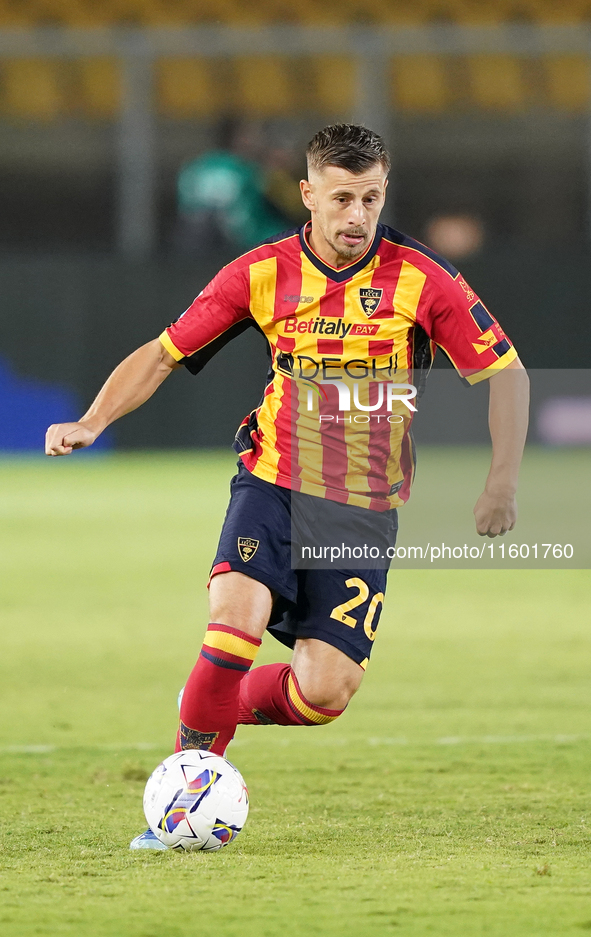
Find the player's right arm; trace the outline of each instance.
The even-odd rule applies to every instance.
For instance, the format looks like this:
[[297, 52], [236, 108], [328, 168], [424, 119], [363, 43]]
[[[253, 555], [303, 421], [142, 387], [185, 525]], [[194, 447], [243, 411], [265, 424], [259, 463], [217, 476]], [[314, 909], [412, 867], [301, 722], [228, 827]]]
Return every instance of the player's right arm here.
[[69, 454], [75, 449], [89, 447], [107, 426], [122, 416], [134, 410], [147, 401], [171, 372], [180, 365], [164, 347], [158, 338], [139, 348], [118, 365], [107, 380], [89, 409], [79, 421], [51, 425], [47, 430], [45, 451], [48, 456], [57, 456]]
[[195, 374], [216, 351], [221, 340], [233, 337], [233, 333], [251, 318], [248, 264], [240, 258], [220, 271], [183, 314], [156, 339], [139, 348], [119, 364], [107, 380], [89, 409], [78, 422], [55, 424], [49, 427], [46, 436], [46, 454], [51, 456], [68, 455], [75, 449], [90, 446], [107, 426], [122, 416], [136, 409], [149, 399], [172, 370], [184, 364]]

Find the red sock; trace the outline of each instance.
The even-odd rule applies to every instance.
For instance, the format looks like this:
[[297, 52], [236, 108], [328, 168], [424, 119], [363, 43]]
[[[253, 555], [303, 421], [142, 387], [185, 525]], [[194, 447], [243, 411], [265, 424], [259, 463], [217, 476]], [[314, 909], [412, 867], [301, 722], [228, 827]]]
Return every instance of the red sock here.
[[344, 710], [330, 710], [313, 705], [303, 696], [294, 673], [288, 664], [272, 664], [256, 668], [245, 675], [240, 685], [238, 724], [318, 725], [331, 723]]
[[181, 704], [179, 729], [176, 751], [187, 749], [204, 749], [223, 755], [228, 744], [234, 734], [238, 720], [238, 698], [240, 683], [251, 666], [262, 640], [223, 624], [209, 623], [200, 655], [186, 684]]

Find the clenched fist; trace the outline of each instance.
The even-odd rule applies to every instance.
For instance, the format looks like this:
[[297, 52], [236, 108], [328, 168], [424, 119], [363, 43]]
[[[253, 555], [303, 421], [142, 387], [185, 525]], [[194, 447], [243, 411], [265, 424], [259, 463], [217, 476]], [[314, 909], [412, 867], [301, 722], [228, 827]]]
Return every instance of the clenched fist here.
[[54, 424], [49, 427], [46, 434], [45, 453], [49, 456], [58, 456], [70, 454], [73, 450], [90, 446], [95, 440], [98, 434], [90, 429], [87, 425], [77, 422], [69, 422], [71, 423]]
[[475, 518], [477, 531], [480, 536], [487, 536], [491, 538], [498, 536], [504, 536], [506, 532], [514, 528], [517, 517], [517, 508], [514, 493], [510, 492], [500, 492], [493, 494], [485, 490], [478, 500], [473, 511]]

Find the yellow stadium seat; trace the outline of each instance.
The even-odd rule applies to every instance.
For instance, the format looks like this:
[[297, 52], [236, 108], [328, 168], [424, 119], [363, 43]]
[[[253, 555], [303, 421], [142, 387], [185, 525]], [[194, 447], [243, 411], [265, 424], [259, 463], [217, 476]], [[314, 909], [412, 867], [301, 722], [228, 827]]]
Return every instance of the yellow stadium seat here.
[[290, 73], [294, 67], [292, 61], [278, 57], [240, 57], [234, 60], [234, 73], [235, 77], [232, 103], [239, 110], [251, 116], [262, 117], [278, 116], [293, 109], [293, 96]]
[[506, 55], [483, 55], [476, 57], [472, 57], [467, 60], [467, 65], [472, 103], [482, 108], [500, 110], [517, 110], [527, 105], [527, 89], [523, 79], [522, 64], [519, 59]]
[[244, 2], [244, 0], [224, 0], [224, 8], [223, 13], [225, 21], [240, 27], [263, 26], [275, 23], [281, 18], [281, 7], [276, 5], [272, 0], [255, 0], [255, 2]]
[[591, 78], [588, 58], [581, 56], [561, 56], [545, 58], [544, 64], [547, 78], [547, 98], [549, 106], [564, 110], [582, 112], [588, 110], [590, 94]]
[[269, 20], [269, 16], [266, 12], [265, 7], [260, 1], [252, 3], [244, 3], [240, 0], [148, 0], [150, 7], [149, 18], [152, 23], [158, 22], [162, 24], [167, 20], [171, 25], [174, 19], [180, 25], [190, 24], [209, 23], [240, 26], [245, 25], [263, 25]]
[[177, 0], [124, 0], [122, 7], [119, 11], [120, 20], [134, 21], [145, 26], [183, 27], [189, 24], [188, 10], [191, 6]]
[[[583, 4], [574, 0], [515, 0], [512, 18], [526, 20], [536, 23], [547, 24], [564, 24], [580, 22], [585, 16]], [[587, 16], [589, 11], [587, 4]]]
[[2, 109], [10, 115], [32, 120], [49, 121], [59, 117], [67, 108], [63, 98], [60, 78], [62, 69], [61, 63], [50, 60], [40, 60], [24, 59], [22, 60], [6, 60], [2, 65]]
[[349, 114], [354, 103], [354, 91], [356, 79], [356, 63], [346, 56], [324, 56], [310, 61], [308, 70], [312, 85], [313, 100], [311, 109], [337, 117], [344, 118]]
[[492, 0], [488, 2], [484, 0], [447, 0], [451, 20], [463, 25], [498, 25], [515, 19], [516, 0]]
[[0, 27], [5, 28], [25, 26], [31, 26], [35, 24], [36, 16], [34, 12], [26, 2], [22, 2], [17, 4], [10, 2], [10, 0], [0, 0]]
[[[327, 21], [323, 19], [323, 5], [314, 2], [314, 0], [272, 0], [268, 7], [268, 17], [269, 21], [275, 24], [280, 23], [306, 25], [325, 22]], [[331, 21], [329, 10], [329, 22]]]
[[29, 0], [20, 5], [26, 9], [31, 18], [31, 26], [37, 26], [54, 25], [58, 26], [69, 25], [70, 19], [70, 8], [72, 4], [71, 0], [38, 0]]
[[117, 116], [120, 106], [121, 87], [119, 70], [117, 62], [109, 59], [87, 59], [78, 61], [79, 88], [80, 92], [79, 99], [80, 110], [88, 117], [103, 119], [113, 118]]
[[345, 25], [351, 22], [351, 13], [344, 1], [338, 0], [294, 0], [292, 6], [293, 18], [305, 25]]
[[588, 0], [256, 0], [250, 3], [243, 0], [0, 0], [0, 26], [31, 25], [53, 22], [79, 26], [105, 25], [127, 23], [180, 26], [202, 22], [219, 22], [240, 25], [260, 25], [282, 22], [298, 22], [310, 24], [342, 24], [364, 22], [386, 22], [409, 25], [448, 20], [477, 25], [525, 21], [556, 23], [581, 22], [591, 17]]
[[428, 21], [431, 17], [432, 10], [427, 2], [418, 2], [411, 3], [406, 0], [374, 0], [372, 7], [373, 17], [377, 20], [395, 25], [410, 26], [420, 25]]
[[[51, 0], [51, 4], [54, 10], [56, 18], [70, 27], [88, 28], [111, 25], [113, 20], [110, 8], [106, 2], [92, 3], [87, 0]], [[50, 10], [50, 0], [45, 0], [47, 10]]]
[[441, 111], [452, 104], [452, 96], [447, 77], [446, 63], [444, 59], [428, 55], [415, 55], [411, 56], [398, 56], [393, 63], [393, 95], [396, 106], [403, 110], [429, 112]]
[[0, 26], [23, 25], [34, 27], [53, 25], [58, 26], [71, 26], [71, 14], [77, 0], [0, 0]]
[[480, 0], [447, 0], [452, 17], [460, 23], [472, 25], [480, 25], [510, 23], [564, 23], [580, 21], [584, 16], [584, 8], [587, 4], [587, 0], [494, 0], [487, 2]]
[[215, 115], [224, 104], [220, 97], [219, 89], [215, 79], [216, 63], [195, 59], [179, 59], [163, 59], [157, 63], [156, 76], [157, 102], [160, 113], [168, 117], [182, 119]]

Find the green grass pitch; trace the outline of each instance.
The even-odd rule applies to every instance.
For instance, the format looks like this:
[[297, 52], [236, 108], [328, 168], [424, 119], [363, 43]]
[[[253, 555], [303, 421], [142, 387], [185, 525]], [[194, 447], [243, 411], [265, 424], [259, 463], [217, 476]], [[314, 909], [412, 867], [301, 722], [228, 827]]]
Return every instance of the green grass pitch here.
[[[0, 463], [1, 646], [0, 661], [0, 934], [4, 937], [202, 937], [369, 937], [445, 935], [456, 937], [547, 937], [591, 931], [590, 837], [589, 574], [584, 570], [403, 570], [392, 573], [375, 649], [363, 686], [343, 717], [327, 728], [243, 727], [229, 753], [244, 774], [251, 793], [251, 817], [236, 843], [216, 854], [129, 853], [128, 842], [145, 825], [140, 801], [146, 776], [172, 749], [178, 691], [197, 654], [207, 617], [205, 581], [227, 500], [232, 454], [185, 454], [7, 460]], [[463, 454], [455, 492], [446, 488], [446, 503], [456, 496], [471, 524], [468, 476], [485, 471], [486, 455], [477, 451]], [[420, 456], [427, 475], [455, 454], [428, 450]], [[257, 663], [286, 658], [281, 646], [268, 637]], [[583, 464], [575, 452], [573, 472]]]

